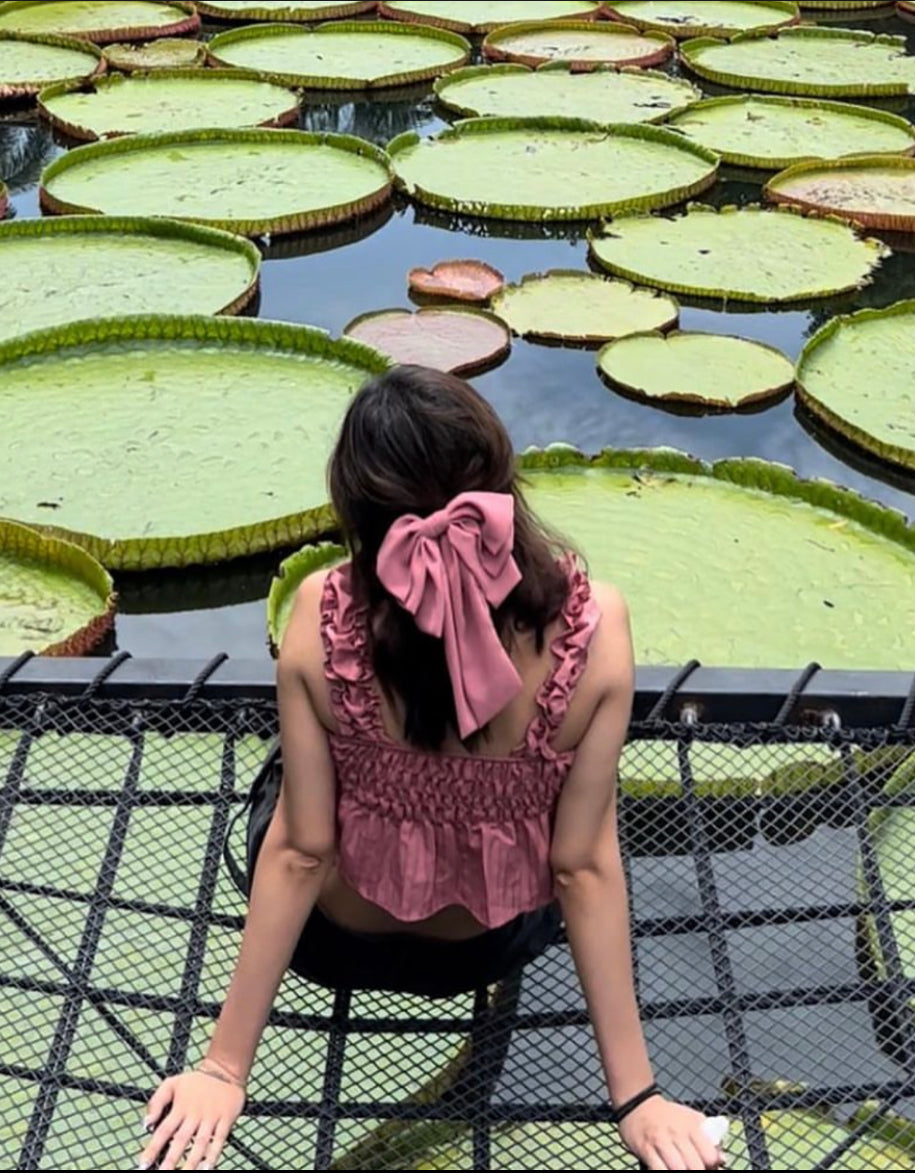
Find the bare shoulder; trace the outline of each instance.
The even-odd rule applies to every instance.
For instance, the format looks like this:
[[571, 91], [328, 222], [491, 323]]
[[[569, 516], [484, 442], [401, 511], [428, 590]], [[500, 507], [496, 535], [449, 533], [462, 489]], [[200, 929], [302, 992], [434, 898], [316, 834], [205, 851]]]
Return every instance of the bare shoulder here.
[[629, 610], [625, 597], [617, 587], [603, 582], [592, 582], [592, 595], [601, 612], [601, 619], [594, 636], [589, 657], [589, 666], [594, 684], [602, 691], [617, 691], [622, 688], [630, 687], [634, 671], [632, 639]]
[[297, 589], [288, 624], [284, 634], [280, 651], [280, 668], [292, 669], [298, 674], [306, 674], [315, 658], [321, 659], [320, 614], [325, 585], [330, 570], [325, 569], [313, 573], [306, 577]]

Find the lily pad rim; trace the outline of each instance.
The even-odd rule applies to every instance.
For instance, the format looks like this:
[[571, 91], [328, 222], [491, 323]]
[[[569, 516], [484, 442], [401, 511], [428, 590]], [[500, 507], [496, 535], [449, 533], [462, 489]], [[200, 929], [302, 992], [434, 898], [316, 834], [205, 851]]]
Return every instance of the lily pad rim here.
[[657, 42], [659, 48], [653, 53], [612, 61], [588, 58], [561, 59], [574, 69], [591, 70], [606, 64], [613, 68], [622, 68], [626, 66], [640, 66], [646, 68], [664, 64], [674, 57], [677, 47], [676, 39], [666, 34], [655, 32], [642, 32], [633, 26], [610, 21], [566, 20], [542, 20], [521, 22], [499, 26], [486, 35], [481, 46], [484, 58], [497, 62], [526, 64], [532, 66], [553, 63], [550, 58], [503, 48], [499, 44], [510, 37], [550, 30], [591, 32], [603, 35], [641, 38]]
[[[280, 611], [289, 594], [288, 581], [292, 574], [295, 590], [309, 575], [347, 557], [348, 550], [334, 540], [307, 544], [284, 559], [277, 568], [271, 582], [267, 599], [267, 624], [268, 642], [272, 655], [278, 655], [281, 640], [280, 625]], [[304, 568], [304, 574], [298, 574]]]
[[[196, 4], [185, 0], [166, 0], [166, 6], [181, 11], [184, 19], [174, 21], [168, 25], [143, 26], [138, 25], [107, 26], [96, 29], [80, 30], [78, 39], [83, 42], [89, 42], [97, 46], [120, 41], [147, 41], [165, 37], [174, 37], [195, 33], [200, 29], [201, 23]], [[9, 2], [0, 3], [0, 16], [19, 10], [35, 7], [37, 0], [13, 0]]]
[[295, 73], [266, 69], [255, 71], [261, 79], [306, 90], [335, 89], [345, 91], [392, 88], [430, 81], [468, 63], [474, 50], [469, 41], [455, 33], [429, 26], [421, 28], [395, 21], [359, 20], [355, 21], [328, 21], [318, 24], [271, 23], [245, 25], [220, 32], [207, 43], [207, 59], [210, 66], [229, 68], [248, 68], [235, 66], [219, 57], [217, 51], [227, 44], [284, 35], [315, 36], [348, 33], [422, 37], [448, 44], [460, 52], [460, 57], [449, 63], [375, 77], [370, 80]]
[[43, 648], [35, 654], [52, 657], [76, 657], [84, 655], [98, 645], [113, 626], [117, 609], [118, 598], [112, 577], [100, 562], [85, 548], [74, 542], [10, 518], [0, 516], [0, 555], [6, 554], [5, 546], [9, 536], [18, 536], [20, 547], [12, 556], [19, 556], [55, 571], [64, 570], [90, 589], [98, 597], [100, 609], [90, 621], [60, 640]]
[[[630, 291], [653, 296], [655, 300], [668, 302], [674, 310], [674, 315], [668, 324], [654, 331], [642, 331], [638, 333], [657, 333], [664, 336], [675, 329], [680, 319], [682, 307], [675, 296], [660, 289], [638, 284], [623, 277], [616, 277], [590, 270], [559, 268], [528, 272], [516, 281], [506, 285], [501, 292], [493, 297], [492, 304], [493, 311], [497, 313], [498, 297], [503, 297], [513, 290], [521, 289], [525, 285], [553, 276], [582, 278], [625, 287]], [[585, 347], [604, 346], [608, 341], [607, 335], [567, 335], [556, 332], [528, 331], [518, 333], [507, 319], [504, 319], [514, 335], [523, 339], [541, 340], [573, 344], [581, 342]]]
[[805, 382], [806, 371], [816, 352], [848, 326], [868, 321], [885, 319], [903, 315], [911, 315], [915, 321], [915, 299], [905, 299], [883, 308], [871, 307], [835, 317], [828, 321], [809, 339], [802, 351], [797, 363], [797, 388], [799, 401], [816, 419], [857, 448], [910, 474], [915, 473], [915, 450], [877, 441], [868, 445], [864, 437], [870, 435], [852, 425], [809, 390]]
[[174, 131], [142, 135], [128, 135], [89, 143], [56, 157], [42, 172], [39, 190], [39, 198], [42, 209], [53, 214], [101, 213], [98, 209], [73, 204], [52, 195], [47, 189], [47, 183], [88, 158], [181, 144], [216, 141], [243, 142], [282, 142], [288, 145], [324, 145], [347, 151], [373, 161], [385, 172], [385, 183], [367, 196], [330, 207], [262, 219], [239, 219], [231, 220], [196, 217], [181, 218], [191, 222], [248, 236], [294, 234], [363, 216], [389, 201], [394, 181], [391, 162], [386, 152], [365, 140], [351, 135], [290, 129], [238, 128], [221, 128]]
[[905, 51], [906, 42], [904, 37], [831, 27], [799, 24], [785, 29], [774, 35], [742, 33], [729, 37], [696, 37], [679, 44], [679, 60], [691, 71], [704, 79], [742, 91], [751, 90], [792, 96], [853, 97], [872, 98], [906, 96], [911, 92], [906, 81], [871, 83], [837, 83], [833, 85], [812, 85], [807, 82], [745, 76], [700, 65], [695, 58], [695, 54], [707, 48], [751, 42], [759, 43], [787, 38], [855, 41], [860, 43], [887, 44]]
[[[284, 16], [283, 20], [287, 23], [307, 24], [344, 19], [373, 11], [377, 6], [377, 0], [341, 0], [335, 7], [317, 10], [306, 2], [300, 3], [290, 0], [289, 9], [303, 13], [311, 11], [314, 15]], [[200, 15], [216, 22], [242, 24], [249, 22], [277, 23], [277, 10], [263, 8], [254, 0], [240, 8], [238, 16], [231, 15], [231, 10], [201, 0], [195, 5]]]
[[519, 454], [518, 465], [521, 472], [562, 472], [596, 470], [650, 472], [674, 476], [697, 477], [750, 489], [757, 489], [831, 511], [915, 553], [915, 523], [910, 523], [903, 513], [825, 478], [803, 478], [789, 466], [755, 457], [731, 457], [708, 462], [671, 447], [636, 449], [605, 449], [593, 455], [586, 454], [572, 445], [560, 443], [543, 448], [531, 447]]
[[[393, 306], [365, 312], [356, 316], [343, 327], [342, 337], [356, 341], [351, 334], [352, 330], [362, 324], [379, 318], [395, 316], [413, 318], [439, 314], [463, 315], [486, 321], [499, 328], [503, 335], [503, 344], [496, 350], [492, 350], [482, 357], [456, 367], [449, 368], [449, 372], [460, 377], [487, 370], [503, 361], [510, 353], [512, 346], [512, 331], [506, 322], [489, 308], [482, 306], [447, 302], [442, 304], [414, 307]], [[364, 342], [360, 344], [371, 348], [371, 344]]]
[[397, 171], [397, 158], [401, 153], [423, 144], [457, 139], [462, 136], [524, 130], [594, 133], [605, 139], [615, 134], [623, 138], [642, 139], [673, 147], [694, 147], [693, 156], [711, 167], [707, 175], [687, 186], [664, 193], [664, 206], [675, 206], [689, 201], [716, 183], [720, 169], [720, 156], [663, 127], [642, 123], [638, 124], [624, 123], [602, 124], [589, 120], [555, 116], [524, 118], [477, 118], [459, 120], [425, 139], [412, 130], [401, 133], [389, 142], [386, 149], [394, 174], [394, 186], [409, 197], [444, 211], [500, 219], [529, 221], [554, 220], [601, 220], [629, 208], [632, 212], [655, 209], [658, 205], [654, 196], [648, 195], [622, 205], [617, 202], [552, 209], [530, 205], [513, 206], [466, 200], [428, 191], [418, 186], [413, 190]]
[[834, 159], [804, 161], [783, 170], [771, 178], [764, 187], [764, 196], [773, 203], [797, 207], [807, 212], [831, 214], [862, 228], [898, 232], [915, 232], [915, 210], [910, 214], [899, 214], [887, 212], [860, 210], [843, 210], [780, 193], [777, 189], [777, 184], [818, 171], [850, 171], [878, 168], [911, 172], [915, 189], [915, 159], [912, 155], [884, 154], [857, 154]]
[[[726, 334], [709, 330], [689, 330], [675, 329], [670, 331], [653, 330], [641, 332], [610, 341], [601, 350], [597, 356], [597, 367], [602, 378], [614, 389], [618, 388], [639, 401], [651, 404], [693, 405], [720, 414], [735, 414], [744, 409], [780, 399], [789, 394], [795, 387], [797, 378], [795, 366], [783, 351], [768, 343], [734, 334]], [[669, 342], [682, 337], [724, 338], [741, 342], [782, 359], [792, 374], [788, 382], [742, 398], [738, 403], [728, 404], [722, 400], [708, 399], [698, 395], [681, 393], [666, 393], [662, 395], [648, 395], [644, 389], [618, 380], [605, 368], [604, 360], [611, 350], [638, 339], [652, 338]]]
[[[65, 37], [54, 34], [32, 34], [0, 29], [0, 42], [9, 41], [49, 46], [81, 53], [95, 60], [94, 68], [85, 74], [66, 79], [73, 81], [93, 81], [107, 72], [108, 63], [101, 50], [93, 43], [70, 37]], [[0, 100], [34, 96], [44, 87], [48, 85], [48, 81], [25, 81], [5, 83], [0, 78]]]
[[132, 70], [128, 73], [113, 69], [96, 78], [52, 83], [41, 90], [37, 98], [38, 112], [49, 124], [72, 139], [88, 142], [102, 141], [135, 134], [131, 131], [111, 131], [100, 134], [88, 127], [67, 120], [47, 108], [46, 102], [69, 93], [87, 92], [86, 85], [91, 85], [96, 93], [99, 82], [104, 90], [134, 82], [155, 84], [163, 80], [188, 80], [195, 83], [202, 80], [204, 84], [226, 80], [250, 81], [262, 85], [270, 85], [278, 91], [285, 90], [293, 104], [266, 122], [258, 123], [255, 128], [281, 128], [297, 123], [301, 109], [301, 98], [293, 88], [266, 81], [254, 71], [220, 68], [204, 69], [192, 66]]
[[501, 271], [488, 262], [473, 258], [448, 258], [434, 262], [431, 266], [416, 265], [409, 270], [407, 277], [409, 291], [428, 296], [434, 296], [459, 302], [463, 301], [473, 305], [478, 305], [485, 308], [491, 300], [500, 290], [486, 298], [481, 299], [465, 297], [455, 292], [430, 295], [419, 289], [414, 287], [413, 276], [420, 273], [434, 275], [437, 269], [448, 266], [473, 264], [486, 271], [501, 282], [501, 289], [505, 288], [507, 279]]
[[[436, 27], [463, 34], [477, 36], [491, 32], [498, 28], [506, 28], [517, 22], [507, 22], [503, 20], [489, 21], [476, 24], [466, 21], [445, 17], [411, 13], [402, 9], [394, 9], [384, 0], [379, 0], [377, 7], [380, 15], [385, 19], [405, 23]], [[591, 22], [600, 19], [604, 6], [603, 0], [581, 0], [583, 12], [573, 17], [576, 21]], [[551, 18], [543, 18], [543, 23], [572, 18], [561, 17]], [[590, 13], [584, 10], [589, 4], [591, 9]]]
[[498, 62], [487, 65], [468, 65], [444, 75], [434, 83], [433, 90], [437, 101], [450, 111], [465, 119], [487, 117], [446, 97], [448, 88], [473, 79], [496, 76], [530, 76], [536, 74], [568, 74], [570, 78], [603, 74], [614, 76], [625, 75], [655, 81], [663, 81], [690, 91], [695, 95], [694, 99], [665, 111], [660, 111], [656, 117], [646, 120], [647, 124], [665, 124], [668, 119], [693, 107], [702, 100], [702, 91], [686, 78], [675, 78], [659, 70], [634, 66], [615, 67], [607, 63], [598, 63], [596, 68], [584, 72], [573, 69], [570, 62], [558, 60], [543, 62], [535, 66], [524, 64], [520, 62]]
[[[346, 337], [336, 338], [321, 328], [267, 319], [223, 316], [154, 314], [88, 319], [17, 335], [0, 343], [0, 372], [5, 364], [22, 362], [118, 342], [156, 343], [182, 341], [190, 344], [212, 342], [322, 358], [326, 356], [364, 369], [366, 378], [385, 373], [393, 365], [388, 358], [370, 346]], [[307, 541], [332, 531], [335, 523], [329, 506], [323, 505], [278, 518], [217, 531], [174, 537], [108, 539], [52, 525], [44, 526], [26, 523], [28, 527], [80, 546], [110, 570], [154, 570], [221, 563], [240, 556], [248, 556]]]
[[858, 240], [875, 251], [875, 261], [868, 273], [852, 288], [856, 290], [865, 288], [874, 283], [880, 265], [893, 254], [893, 250], [882, 240], [866, 235], [847, 219], [832, 214], [812, 213], [790, 205], [763, 205], [759, 204], [715, 206], [693, 202], [687, 205], [684, 211], [668, 213], [625, 213], [604, 223], [600, 231], [588, 230], [589, 256], [604, 270], [642, 285], [649, 284], [659, 289], [686, 297], [716, 302], [738, 301], [748, 304], [796, 304], [802, 301], [820, 303], [846, 291], [840, 290], [818, 294], [803, 293], [774, 302], [772, 298], [749, 294], [737, 295], [730, 291], [699, 289], [677, 283], [663, 284], [655, 277], [649, 281], [647, 275], [613, 266], [597, 253], [594, 243], [607, 235], [607, 228], [612, 229], [615, 219], [680, 219], [689, 214], [730, 215], [744, 212], [786, 214], [798, 216], [802, 218], [836, 224], [853, 233]]
[[235, 300], [216, 312], [220, 315], [236, 315], [249, 305], [259, 290], [263, 259], [260, 250], [249, 240], [237, 234], [169, 217], [111, 216], [89, 214], [10, 220], [0, 223], [0, 247], [4, 240], [12, 238], [31, 238], [114, 235], [122, 239], [126, 235], [147, 236], [163, 239], [181, 239], [243, 256], [249, 263], [252, 275], [249, 285]]
[[[726, 26], [714, 23], [705, 25], [698, 22], [694, 25], [684, 26], [682, 36], [677, 36], [676, 26], [670, 22], [661, 22], [638, 17], [634, 12], [628, 15], [617, 13], [615, 0], [604, 0], [603, 9], [611, 20], [623, 23], [630, 23], [641, 31], [658, 31], [667, 32], [677, 40], [706, 35], [714, 35], [714, 31], [724, 32]], [[758, 25], [752, 26], [752, 31], [758, 33], [770, 33], [786, 27], [797, 25], [801, 19], [801, 10], [796, 0], [765, 0], [766, 7], [785, 13], [791, 19], [763, 21]], [[745, 32], [751, 30], [739, 30]]]
[[[903, 116], [871, 106], [808, 96], [746, 92], [706, 98], [667, 115], [664, 124], [683, 134], [677, 121], [687, 115], [707, 110], [750, 105], [755, 103], [786, 108], [822, 110], [890, 125], [907, 134], [911, 141], [908, 150], [881, 153], [881, 158], [896, 154], [915, 155], [915, 125]], [[729, 165], [760, 170], [784, 169], [803, 162], [832, 157], [814, 155], [785, 157], [777, 159], [719, 150], [723, 162]]]

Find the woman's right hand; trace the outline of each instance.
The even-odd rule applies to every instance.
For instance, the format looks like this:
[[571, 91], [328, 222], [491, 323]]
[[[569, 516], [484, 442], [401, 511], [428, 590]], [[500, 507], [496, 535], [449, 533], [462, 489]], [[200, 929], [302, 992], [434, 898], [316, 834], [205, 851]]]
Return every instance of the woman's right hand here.
[[155, 1130], [140, 1158], [138, 1169], [150, 1169], [155, 1163], [161, 1170], [173, 1170], [179, 1167], [190, 1170], [215, 1168], [227, 1139], [245, 1105], [245, 1091], [240, 1085], [201, 1071], [194, 1071], [164, 1080], [149, 1102], [147, 1110], [147, 1127]]

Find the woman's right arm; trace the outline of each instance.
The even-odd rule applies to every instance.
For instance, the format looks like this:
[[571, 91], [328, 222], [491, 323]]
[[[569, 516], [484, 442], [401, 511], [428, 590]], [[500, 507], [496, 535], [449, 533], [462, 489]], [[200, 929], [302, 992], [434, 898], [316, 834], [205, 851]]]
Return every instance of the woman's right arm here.
[[[618, 593], [605, 588], [595, 591], [602, 606], [602, 621], [594, 637], [584, 683], [598, 698], [590, 724], [577, 750], [575, 762], [559, 801], [551, 854], [557, 893], [603, 1063], [611, 1101], [618, 1109], [653, 1086], [654, 1078], [640, 1019], [632, 965], [628, 899], [617, 825], [617, 770], [631, 715], [634, 681], [633, 655], [627, 608]], [[720, 1167], [722, 1154], [702, 1134], [703, 1116], [657, 1096], [650, 1097], [620, 1125], [625, 1144], [651, 1169], [706, 1170]]]
[[319, 583], [308, 580], [300, 590], [278, 663], [277, 684], [284, 773], [278, 806], [260, 852], [240, 952], [231, 984], [203, 1064], [198, 1070], [166, 1080], [149, 1103], [148, 1115], [156, 1130], [142, 1156], [141, 1169], [161, 1158], [160, 1169], [213, 1169], [231, 1129], [244, 1107], [244, 1089], [270, 1010], [302, 930], [315, 905], [335, 855], [335, 792], [333, 767], [325, 734], [308, 695], [303, 669], [314, 655], [321, 655], [318, 620]]

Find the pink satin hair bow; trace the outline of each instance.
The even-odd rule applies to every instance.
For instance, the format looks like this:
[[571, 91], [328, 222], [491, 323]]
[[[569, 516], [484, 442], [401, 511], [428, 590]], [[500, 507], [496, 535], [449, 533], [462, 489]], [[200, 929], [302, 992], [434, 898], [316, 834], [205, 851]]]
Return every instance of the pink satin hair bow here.
[[490, 610], [501, 605], [522, 578], [514, 557], [514, 498], [509, 494], [470, 492], [459, 495], [443, 509], [424, 519], [404, 514], [391, 526], [379, 553], [376, 571], [383, 586], [414, 618], [423, 633], [443, 639], [454, 695], [460, 738], [465, 739], [486, 725], [521, 691], [522, 682], [496, 631]]

